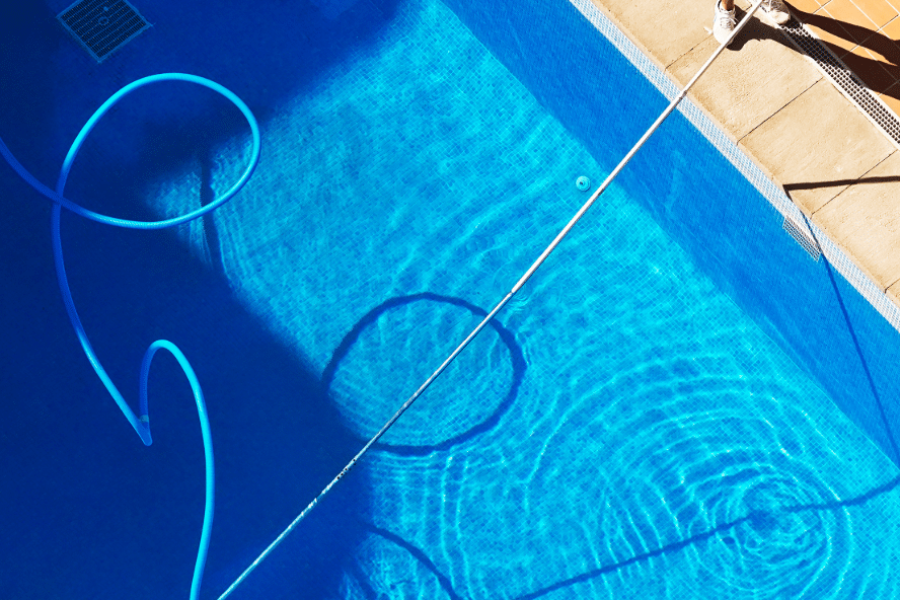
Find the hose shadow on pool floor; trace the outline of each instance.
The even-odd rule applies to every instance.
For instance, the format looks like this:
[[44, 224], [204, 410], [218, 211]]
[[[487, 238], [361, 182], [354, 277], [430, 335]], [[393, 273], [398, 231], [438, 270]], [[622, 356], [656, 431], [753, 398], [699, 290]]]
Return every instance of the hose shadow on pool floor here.
[[[447, 411], [448, 419], [429, 420], [430, 425], [441, 439], [432, 443], [411, 444], [378, 442], [372, 448], [408, 456], [420, 456], [447, 450], [456, 445], [468, 441], [498, 426], [502, 417], [514, 402], [525, 375], [526, 363], [523, 351], [512, 332], [506, 328], [497, 319], [493, 319], [479, 335], [483, 338], [493, 332], [506, 349], [510, 366], [509, 385], [506, 393], [487, 399], [493, 402], [492, 411], [479, 421], [467, 418], [467, 405], [470, 409], [475, 399], [464, 393], [459, 395], [462, 405], [455, 411]], [[417, 303], [431, 303], [440, 307], [461, 308], [480, 320], [487, 315], [487, 311], [463, 299], [429, 292], [393, 297], [383, 302], [364, 315], [343, 338], [333, 353], [321, 376], [324, 395], [329, 396], [337, 372], [363, 333], [368, 329], [377, 325], [379, 319], [391, 310]], [[397, 408], [407, 398], [385, 398], [384, 400]], [[461, 340], [448, 339], [447, 354]], [[366, 398], [362, 401], [368, 408], [377, 402], [374, 398]], [[385, 346], [382, 351], [391, 352], [396, 350]], [[410, 357], [410, 364], [421, 357]], [[459, 421], [467, 424], [462, 427], [458, 426]], [[437, 362], [431, 368], [436, 368], [441, 363]], [[473, 348], [467, 348], [465, 352], [471, 352]], [[361, 438], [361, 442], [369, 441]]]

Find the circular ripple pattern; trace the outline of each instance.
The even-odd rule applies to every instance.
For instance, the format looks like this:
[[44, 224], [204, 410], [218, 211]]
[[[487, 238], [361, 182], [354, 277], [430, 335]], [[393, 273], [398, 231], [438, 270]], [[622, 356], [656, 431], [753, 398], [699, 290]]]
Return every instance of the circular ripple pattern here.
[[[849, 526], [846, 511], [837, 504], [837, 499], [811, 471], [782, 454], [764, 454], [746, 451], [734, 451], [711, 456], [707, 461], [692, 466], [688, 478], [694, 482], [682, 497], [690, 503], [683, 506], [673, 503], [671, 515], [690, 509], [690, 504], [704, 507], [705, 514], [698, 513], [684, 524], [690, 529], [701, 523], [714, 533], [702, 547], [698, 545], [699, 569], [703, 579], [716, 579], [720, 588], [731, 590], [726, 596], [772, 598], [824, 597], [831, 589], [836, 569], [839, 573], [848, 566]], [[830, 584], [820, 590], [823, 574]]]
[[[554, 525], [557, 539], [566, 533], [572, 547], [589, 547], [597, 562], [544, 587], [536, 585], [535, 599], [554, 589], [587, 584], [611, 598], [620, 597], [638, 578], [651, 597], [727, 598], [731, 599], [838, 598], [858, 574], [850, 574], [856, 552], [848, 509], [824, 479], [826, 456], [808, 451], [817, 435], [814, 424], [773, 397], [755, 398], [746, 381], [720, 373], [694, 371], [676, 364], [680, 359], [661, 358], [633, 368], [594, 393], [558, 425], [544, 451], [544, 464], [529, 487], [534, 490], [569, 489], [558, 499], [543, 500], [542, 513], [578, 511], [580, 531], [561, 522]], [[801, 440], [786, 445], [781, 432], [770, 425], [765, 415], [787, 413], [790, 438]], [[769, 382], [775, 395], [779, 392], [778, 382]], [[573, 440], [582, 452], [572, 453]]]
[[[344, 338], [333, 355], [322, 376], [324, 388], [338, 407], [351, 430], [363, 439], [370, 439], [378, 430], [444, 360], [486, 314], [484, 310], [461, 299], [429, 293], [391, 298], [366, 314]], [[494, 427], [515, 398], [525, 372], [524, 356], [512, 333], [494, 319], [470, 344], [378, 443], [377, 448], [405, 454], [425, 454], [450, 447]]]
[[[689, 549], [690, 580], [710, 582], [722, 598], [824, 598], [831, 590], [836, 575], [847, 569], [851, 544], [847, 515], [825, 483], [807, 464], [782, 452], [760, 418], [728, 408], [727, 398], [743, 396], [738, 381], [735, 386], [716, 391], [725, 399], [720, 408], [697, 414], [697, 397], [661, 405], [661, 410], [650, 410], [622, 424], [633, 434], [614, 456], [630, 477], [614, 477], [611, 483], [614, 488], [631, 490], [643, 499], [643, 511], [630, 511], [624, 524], [620, 518], [601, 524], [603, 532], [623, 526], [641, 535], [645, 552], [652, 553], [656, 548]], [[825, 589], [818, 589], [822, 574], [828, 574]], [[649, 386], [641, 386], [652, 395], [661, 396]], [[818, 593], [806, 595], [814, 588]]]

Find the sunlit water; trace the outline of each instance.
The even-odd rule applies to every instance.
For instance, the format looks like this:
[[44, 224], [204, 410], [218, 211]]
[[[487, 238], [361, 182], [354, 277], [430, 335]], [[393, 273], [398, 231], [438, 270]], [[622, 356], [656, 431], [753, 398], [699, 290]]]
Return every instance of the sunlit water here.
[[[884, 598], [897, 597], [898, 495], [877, 488], [898, 476], [898, 470], [756, 326], [705, 277], [623, 189], [613, 186], [516, 300], [398, 424], [363, 463], [373, 485], [371, 515], [361, 515], [369, 534], [347, 568], [341, 593], [344, 598]], [[405, 2], [378, 44], [350, 57], [265, 125], [262, 166], [244, 193], [214, 216], [222, 254], [209, 254], [200, 222], [182, 231], [187, 242], [222, 270], [247, 305], [319, 372], [348, 429], [362, 441], [372, 435], [508, 289], [588, 195], [574, 186], [581, 174], [598, 183], [607, 174], [440, 2]], [[180, 213], [184, 190], [197, 187], [196, 173], [161, 184], [148, 195], [160, 213]], [[217, 186], [229, 181], [243, 162], [239, 141], [220, 149], [213, 174]]]

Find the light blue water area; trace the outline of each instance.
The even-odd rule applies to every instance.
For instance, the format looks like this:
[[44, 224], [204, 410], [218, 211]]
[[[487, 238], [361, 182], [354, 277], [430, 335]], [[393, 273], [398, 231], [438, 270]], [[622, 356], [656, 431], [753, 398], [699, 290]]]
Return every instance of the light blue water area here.
[[[361, 516], [367, 536], [347, 563], [341, 598], [664, 598], [897, 598], [899, 503], [896, 468], [688, 257], [622, 188], [613, 186], [527, 287], [362, 463], [372, 487], [370, 512]], [[258, 173], [237, 200], [180, 233], [198, 255], [226, 276], [235, 292], [322, 380], [348, 429], [361, 441], [374, 433], [507, 290], [585, 199], [574, 183], [583, 174], [598, 184], [605, 175], [596, 161], [473, 36], [442, 3], [418, 0], [403, 2], [376, 44], [346, 58], [263, 126], [264, 152]], [[146, 201], [161, 214], [181, 213], [201, 182], [198, 172], [188, 171], [149, 188]], [[220, 148], [214, 159], [213, 188], [226, 186], [243, 164], [240, 140]], [[722, 186], [732, 185], [737, 175], [727, 164], [694, 166], [689, 159], [659, 157], [691, 168], [722, 169]], [[699, 134], [685, 145], [706, 145]]]

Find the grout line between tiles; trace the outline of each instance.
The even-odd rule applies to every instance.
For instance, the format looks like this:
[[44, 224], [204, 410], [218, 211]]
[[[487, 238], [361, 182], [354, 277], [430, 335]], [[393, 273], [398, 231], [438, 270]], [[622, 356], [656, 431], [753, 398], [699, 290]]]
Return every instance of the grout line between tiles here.
[[[897, 148], [881, 160], [856, 179], [856, 183], [847, 185], [843, 190], [827, 201], [823, 204], [819, 208], [812, 212], [810, 216], [813, 217], [820, 211], [843, 194], [849, 190], [855, 185], [862, 183], [865, 184], [864, 179], [873, 171], [897, 153]], [[897, 281], [900, 281], [899, 277]]]
[[823, 77], [820, 72], [819, 78], [817, 79], [786, 103], [780, 107], [757, 124], [743, 136], [736, 141], [736, 144], [740, 144], [743, 140], [765, 123], [772, 119], [774, 117], [811, 89], [820, 82], [822, 81]]
[[876, 31], [879, 27], [875, 21], [867, 12], [858, 2], [858, 0], [847, 0], [867, 19], [868, 19], [874, 28], [872, 31]]

